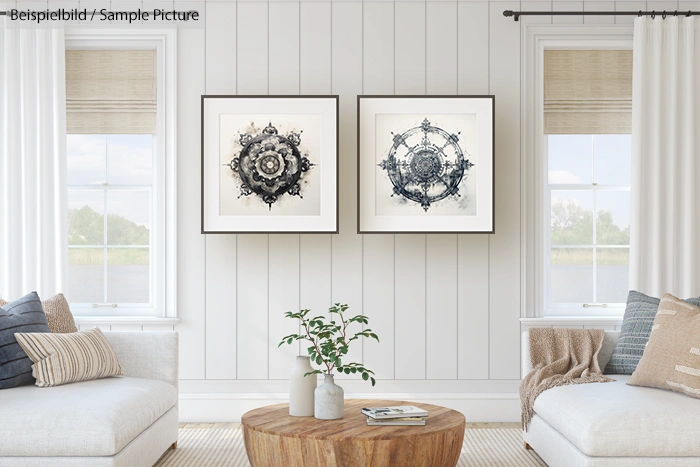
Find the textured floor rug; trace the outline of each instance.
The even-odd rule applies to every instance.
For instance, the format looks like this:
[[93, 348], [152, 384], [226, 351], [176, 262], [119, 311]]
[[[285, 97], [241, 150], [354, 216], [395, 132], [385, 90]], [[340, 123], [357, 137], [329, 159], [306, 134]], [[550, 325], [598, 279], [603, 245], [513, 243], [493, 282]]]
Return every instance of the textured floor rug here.
[[[178, 449], [169, 451], [155, 467], [250, 467], [245, 451], [241, 427], [220, 428], [188, 427], [180, 429]], [[458, 467], [526, 467], [547, 465], [532, 451], [527, 451], [523, 448], [522, 433], [517, 429], [496, 428], [467, 429]]]

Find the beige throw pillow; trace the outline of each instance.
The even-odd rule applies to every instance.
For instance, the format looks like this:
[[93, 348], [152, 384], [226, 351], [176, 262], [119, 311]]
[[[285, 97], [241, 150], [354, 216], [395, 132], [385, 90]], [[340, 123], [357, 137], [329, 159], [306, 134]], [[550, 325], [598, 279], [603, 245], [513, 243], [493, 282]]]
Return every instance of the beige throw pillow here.
[[[49, 328], [52, 333], [72, 333], [78, 331], [68, 303], [64, 295], [59, 293], [55, 296], [42, 301], [42, 305], [48, 324]], [[0, 298], [0, 307], [5, 306], [8, 302]]]
[[692, 305], [669, 294], [664, 294], [658, 309], [647, 346], [640, 361], [629, 382], [630, 385], [660, 388], [680, 392], [693, 397], [700, 398], [700, 308]]
[[113, 348], [98, 327], [75, 333], [56, 334], [50, 333], [15, 333], [15, 337], [20, 345], [34, 363], [32, 367], [32, 374], [36, 379], [36, 385], [40, 387], [47, 387], [56, 386], [73, 382], [84, 381], [112, 376], [124, 375]]

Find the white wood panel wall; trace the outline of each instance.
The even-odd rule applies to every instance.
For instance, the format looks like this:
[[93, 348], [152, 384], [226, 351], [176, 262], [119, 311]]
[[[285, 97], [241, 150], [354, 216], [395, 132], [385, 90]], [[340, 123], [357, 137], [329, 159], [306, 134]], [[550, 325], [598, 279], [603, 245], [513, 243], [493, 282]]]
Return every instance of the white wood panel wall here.
[[[205, 10], [206, 27], [178, 30], [178, 91], [179, 300], [182, 380], [218, 393], [244, 386], [261, 393], [279, 391], [298, 347], [277, 347], [280, 337], [296, 330], [298, 325], [282, 317], [285, 311], [309, 308], [320, 315], [335, 301], [351, 304], [351, 312], [367, 314], [382, 343], [366, 342], [352, 350], [352, 356], [377, 372], [379, 387], [420, 388], [422, 392], [512, 393], [519, 378], [520, 342], [521, 235], [520, 168], [521, 97], [520, 64], [522, 23], [583, 22], [583, 16], [522, 18], [520, 24], [502, 16], [503, 9], [634, 11], [649, 7], [666, 10], [700, 8], [700, 2], [590, 1], [284, 1], [239, 1], [176, 2], [176, 6], [187, 6]], [[340, 95], [340, 235], [200, 235], [199, 118], [200, 94], [211, 94], [336, 94]], [[356, 221], [356, 104], [357, 94], [494, 94], [496, 98], [496, 233], [492, 235], [358, 235]], [[584, 24], [629, 23], [630, 17], [586, 18]]]

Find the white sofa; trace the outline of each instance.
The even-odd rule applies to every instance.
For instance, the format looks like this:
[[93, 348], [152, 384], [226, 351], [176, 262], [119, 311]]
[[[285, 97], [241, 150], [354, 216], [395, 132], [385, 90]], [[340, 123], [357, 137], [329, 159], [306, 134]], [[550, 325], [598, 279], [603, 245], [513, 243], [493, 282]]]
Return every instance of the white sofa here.
[[[524, 441], [551, 467], [681, 467], [700, 466], [700, 400], [678, 393], [658, 389], [628, 386], [629, 375], [608, 375], [617, 382], [609, 383], [596, 383], [558, 387], [546, 391], [537, 398], [534, 407], [535, 414], [528, 431], [523, 434]], [[606, 367], [620, 332], [606, 332], [599, 360], [601, 368]], [[531, 370], [528, 333], [524, 332], [522, 342], [522, 371], [524, 376]]]
[[174, 332], [104, 332], [119, 358], [125, 376], [101, 379], [48, 388], [29, 386], [0, 390], [0, 467], [151, 467], [178, 439], [178, 335]]

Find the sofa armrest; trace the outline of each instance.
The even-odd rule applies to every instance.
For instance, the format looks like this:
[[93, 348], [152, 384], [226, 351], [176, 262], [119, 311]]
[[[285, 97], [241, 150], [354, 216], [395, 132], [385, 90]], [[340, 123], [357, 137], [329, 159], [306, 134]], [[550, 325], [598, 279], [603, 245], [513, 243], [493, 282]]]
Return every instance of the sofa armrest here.
[[103, 332], [114, 349], [125, 376], [166, 381], [178, 388], [179, 346], [178, 332]]

